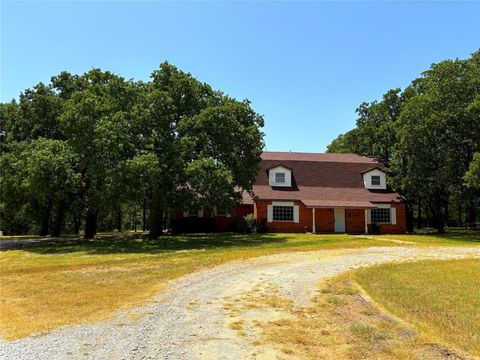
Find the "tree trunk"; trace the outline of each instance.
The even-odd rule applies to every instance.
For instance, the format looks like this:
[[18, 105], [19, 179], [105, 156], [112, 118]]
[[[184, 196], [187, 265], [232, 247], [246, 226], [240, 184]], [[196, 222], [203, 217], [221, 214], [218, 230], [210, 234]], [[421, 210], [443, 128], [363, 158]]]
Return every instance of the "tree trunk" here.
[[45, 209], [44, 211], [41, 228], [40, 235], [40, 236], [44, 236], [48, 235], [49, 230], [50, 216], [51, 212], [51, 208], [50, 204], [48, 204]]
[[407, 226], [407, 232], [412, 233], [413, 233], [414, 229], [413, 209], [413, 206], [409, 203], [407, 203], [405, 204], [406, 208], [406, 214], [407, 220], [406, 218]]
[[143, 200], [143, 205], [142, 210], [143, 214], [143, 222], [142, 229], [143, 227], [143, 232], [145, 232], [147, 228], [146, 229], [147, 224], [146, 217], [147, 201], [147, 197], [145, 196]]
[[449, 209], [449, 204], [448, 197], [445, 201], [445, 206], [444, 204], [445, 212], [445, 222], [446, 226], [449, 226], [449, 216], [450, 218]]
[[84, 238], [87, 239], [93, 239], [96, 233], [97, 229], [97, 212], [93, 210], [89, 209], [87, 212], [86, 216], [85, 231]]
[[434, 223], [434, 227], [438, 232], [439, 233], [444, 233], [445, 231], [445, 219], [443, 215], [442, 208], [442, 204], [443, 202], [439, 194], [433, 201], [433, 207], [432, 212], [434, 217], [433, 221]]
[[60, 200], [57, 207], [54, 220], [53, 223], [52, 229], [52, 233], [51, 233], [53, 237], [59, 237], [63, 229], [65, 212], [65, 202], [64, 200]]
[[117, 228], [119, 232], [122, 232], [122, 210], [120, 206], [117, 213]]
[[463, 226], [462, 215], [462, 207], [460, 202], [458, 205], [458, 214], [457, 212], [458, 218], [458, 226]]
[[161, 198], [159, 188], [155, 188], [152, 194], [152, 198], [150, 202], [150, 206], [149, 227], [150, 228], [149, 235], [149, 239], [154, 239], [161, 235], [163, 231], [163, 212], [161, 206]]
[[74, 234], [77, 235], [79, 234], [80, 230], [81, 222], [80, 215], [75, 215], [74, 224]]
[[466, 218], [467, 216], [467, 218], [466, 222], [468, 227], [475, 227], [476, 225], [476, 215], [477, 217], [476, 211], [475, 202], [473, 199], [469, 199], [471, 200], [468, 202]]
[[417, 227], [418, 229], [422, 229], [423, 227], [422, 210], [422, 205], [420, 200], [418, 204], [417, 222]]

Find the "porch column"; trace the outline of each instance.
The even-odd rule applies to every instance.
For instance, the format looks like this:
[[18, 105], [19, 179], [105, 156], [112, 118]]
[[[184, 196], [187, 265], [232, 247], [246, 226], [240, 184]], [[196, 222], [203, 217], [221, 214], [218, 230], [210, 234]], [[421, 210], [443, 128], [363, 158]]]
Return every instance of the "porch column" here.
[[315, 218], [315, 208], [312, 208], [312, 233], [316, 233]]
[[365, 209], [365, 234], [368, 234], [368, 209]]

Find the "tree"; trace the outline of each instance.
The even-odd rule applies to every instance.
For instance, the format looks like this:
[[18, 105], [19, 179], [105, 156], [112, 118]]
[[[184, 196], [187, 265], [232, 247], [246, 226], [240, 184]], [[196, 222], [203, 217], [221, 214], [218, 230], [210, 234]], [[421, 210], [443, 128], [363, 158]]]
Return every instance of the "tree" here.
[[131, 110], [135, 102], [136, 87], [132, 82], [126, 81], [121, 77], [109, 72], [103, 72], [98, 69], [94, 69], [79, 77], [70, 77], [64, 73], [61, 81], [56, 80], [60, 94], [70, 94], [64, 102], [63, 112], [60, 118], [63, 132], [69, 144], [79, 156], [79, 172], [81, 173], [84, 187], [81, 191], [81, 195], [85, 200], [86, 211], [85, 230], [85, 238], [91, 238], [96, 234], [98, 212], [103, 208], [117, 208], [123, 197], [121, 177], [121, 168], [126, 160], [131, 157], [134, 152], [134, 146], [130, 138]]
[[252, 110], [248, 101], [240, 102], [230, 98], [167, 63], [163, 63], [152, 75], [152, 82], [146, 86], [146, 93], [141, 106], [137, 106], [137, 133], [135, 137], [143, 139], [142, 149], [155, 156], [159, 172], [150, 189], [150, 235], [153, 239], [161, 234], [165, 209], [185, 208], [196, 209], [202, 206], [212, 207], [217, 206], [223, 207], [230, 206], [239, 198], [239, 189], [251, 189], [260, 159], [261, 150], [263, 146], [263, 135], [259, 129], [263, 124], [263, 119]]
[[[1, 179], [2, 188], [5, 192], [4, 202], [5, 206], [4, 211], [8, 213], [14, 213], [19, 204], [28, 204], [28, 210], [41, 226], [40, 234], [46, 236], [49, 232], [49, 227], [52, 223], [52, 236], [59, 236], [62, 229], [66, 206], [71, 197], [77, 192], [80, 185], [80, 175], [77, 171], [77, 156], [64, 141], [43, 138], [39, 138], [31, 142], [19, 142], [12, 144], [12, 149], [1, 157], [2, 174]], [[55, 215], [52, 222], [51, 216], [53, 212]]]
[[474, 152], [478, 151], [480, 142], [480, 117], [477, 105], [480, 94], [480, 72], [479, 51], [468, 60], [445, 61], [434, 65], [412, 84], [417, 94], [405, 104], [400, 117], [401, 134], [396, 154], [397, 159], [393, 170], [397, 172], [397, 182], [407, 194], [411, 194], [417, 197], [423, 197], [428, 204], [435, 220], [434, 225], [439, 231], [443, 230], [449, 214], [449, 203], [454, 192], [460, 192], [471, 202], [472, 196], [463, 185], [462, 178], [467, 170]]
[[406, 99], [412, 95], [410, 91], [401, 93], [399, 88], [388, 91], [380, 102], [374, 101], [370, 103], [363, 102], [356, 110], [358, 117], [356, 123], [357, 127], [338, 137], [327, 147], [327, 152], [350, 153], [365, 154], [377, 156], [387, 163], [391, 158], [394, 146], [397, 140], [397, 131], [396, 122], [400, 113], [401, 108]]
[[473, 160], [470, 162], [469, 169], [465, 174], [463, 178], [467, 187], [479, 190], [480, 188], [480, 152], [476, 152], [473, 157]]

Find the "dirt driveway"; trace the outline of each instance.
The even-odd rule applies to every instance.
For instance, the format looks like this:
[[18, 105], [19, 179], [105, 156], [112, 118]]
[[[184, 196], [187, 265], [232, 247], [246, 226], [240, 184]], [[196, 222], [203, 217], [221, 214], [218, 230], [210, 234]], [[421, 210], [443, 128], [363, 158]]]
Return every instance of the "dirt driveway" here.
[[[105, 322], [68, 327], [54, 332], [7, 343], [0, 343], [0, 358], [5, 359], [196, 359], [267, 359], [275, 356], [269, 348], [251, 345], [256, 334], [241, 336], [231, 327], [232, 315], [227, 306], [228, 302], [258, 288], [275, 288], [281, 296], [292, 300], [296, 306], [308, 306], [320, 280], [331, 277], [351, 269], [382, 262], [427, 259], [452, 259], [470, 257], [480, 258], [480, 248], [425, 248], [375, 247], [377, 248], [333, 250], [282, 254], [229, 263], [218, 267], [189, 275], [170, 283], [166, 292], [158, 295], [144, 306], [120, 313], [115, 319]], [[265, 309], [258, 309], [254, 316], [262, 320], [282, 316]]]

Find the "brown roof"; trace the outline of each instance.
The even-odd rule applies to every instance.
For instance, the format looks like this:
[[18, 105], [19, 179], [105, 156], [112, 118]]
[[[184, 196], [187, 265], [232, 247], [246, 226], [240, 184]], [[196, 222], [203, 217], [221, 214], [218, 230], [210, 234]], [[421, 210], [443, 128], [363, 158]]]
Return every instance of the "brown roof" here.
[[261, 156], [262, 160], [279, 160], [304, 161], [327, 162], [336, 162], [359, 163], [369, 163], [371, 168], [373, 164], [381, 164], [377, 157], [347, 153], [348, 154], [332, 153], [310, 153], [288, 152], [263, 152]]
[[[384, 190], [365, 190], [362, 173], [373, 167], [383, 168], [383, 164], [376, 158], [351, 154], [328, 154], [294, 153], [264, 152], [262, 156], [262, 160], [253, 189], [254, 195], [257, 200], [300, 200], [307, 206], [314, 207], [356, 207], [365, 208], [374, 207], [373, 203], [399, 201], [403, 199], [399, 194], [390, 189]], [[268, 170], [279, 165], [290, 168], [292, 172], [292, 188], [270, 187], [268, 179]]]

